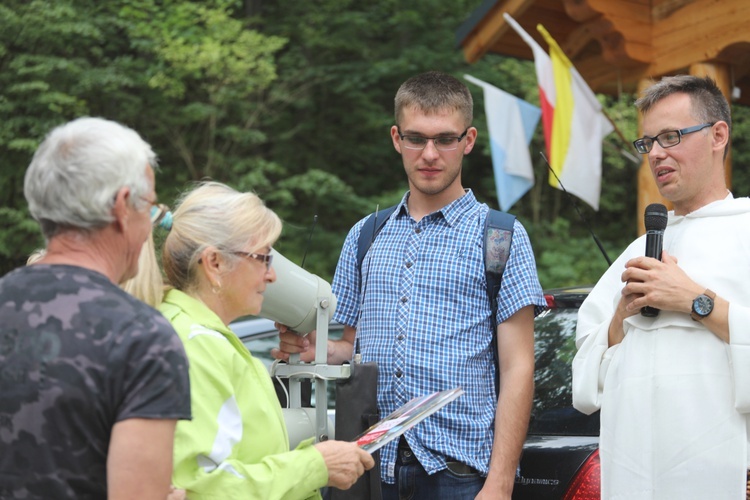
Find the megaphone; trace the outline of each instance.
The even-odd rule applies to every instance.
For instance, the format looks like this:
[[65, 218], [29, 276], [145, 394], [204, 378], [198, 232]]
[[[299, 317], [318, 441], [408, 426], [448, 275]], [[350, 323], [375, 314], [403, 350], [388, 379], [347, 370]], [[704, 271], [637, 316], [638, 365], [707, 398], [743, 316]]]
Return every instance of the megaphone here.
[[274, 249], [272, 249], [273, 265], [276, 275], [276, 281], [267, 285], [261, 310], [259, 316], [285, 325], [301, 335], [305, 335], [311, 331], [316, 329], [318, 308], [322, 307], [328, 310], [328, 317], [332, 318], [336, 305], [336, 299], [332, 292], [330, 284], [316, 275], [310, 273], [290, 261]]
[[[345, 378], [349, 376], [349, 371], [340, 366], [333, 370], [326, 365], [327, 352], [328, 324], [333, 315], [336, 305], [336, 299], [332, 292], [330, 284], [316, 275], [311, 274], [290, 261], [276, 250], [272, 250], [274, 268], [276, 275], [276, 281], [267, 285], [261, 310], [259, 316], [285, 325], [303, 337], [315, 329], [318, 333], [316, 343], [316, 359], [312, 366], [299, 364], [299, 355], [291, 355], [289, 365], [276, 365], [271, 374], [289, 378], [289, 408], [282, 409], [289, 433], [290, 443], [295, 443], [311, 436], [315, 436], [317, 441], [332, 438], [335, 428], [327, 413], [327, 379], [332, 378]], [[301, 408], [300, 375], [308, 376], [312, 373], [325, 376], [315, 376], [316, 408]], [[325, 373], [317, 373], [320, 369]]]

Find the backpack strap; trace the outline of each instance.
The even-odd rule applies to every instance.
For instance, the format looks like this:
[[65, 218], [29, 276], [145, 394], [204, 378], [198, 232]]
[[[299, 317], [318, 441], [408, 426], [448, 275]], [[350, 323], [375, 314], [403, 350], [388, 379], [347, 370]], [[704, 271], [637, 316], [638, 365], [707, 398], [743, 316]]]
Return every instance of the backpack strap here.
[[361, 275], [361, 268], [364, 258], [375, 239], [398, 205], [394, 205], [370, 215], [365, 221], [360, 231], [357, 246], [357, 268]]
[[516, 216], [490, 208], [485, 221], [484, 234], [484, 254], [485, 274], [487, 285], [487, 292], [491, 309], [492, 343], [493, 355], [495, 362], [495, 384], [496, 394], [499, 394], [499, 362], [497, 352], [497, 314], [498, 306], [497, 297], [501, 285], [503, 273], [509, 257]]

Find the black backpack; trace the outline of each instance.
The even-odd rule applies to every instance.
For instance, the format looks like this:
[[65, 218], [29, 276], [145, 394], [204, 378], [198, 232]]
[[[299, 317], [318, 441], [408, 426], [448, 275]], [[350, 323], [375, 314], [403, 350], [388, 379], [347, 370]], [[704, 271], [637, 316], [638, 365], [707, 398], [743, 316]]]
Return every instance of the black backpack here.
[[[490, 209], [485, 221], [484, 232], [484, 254], [485, 274], [487, 285], [487, 292], [492, 313], [491, 318], [493, 338], [492, 344], [496, 370], [495, 383], [496, 393], [499, 393], [499, 366], [497, 356], [497, 331], [496, 316], [498, 307], [497, 297], [502, 281], [502, 276], [509, 256], [513, 233], [515, 216], [498, 210]], [[398, 205], [396, 205], [370, 215], [362, 226], [357, 243], [357, 268], [361, 276], [361, 268], [363, 260], [375, 239]]]

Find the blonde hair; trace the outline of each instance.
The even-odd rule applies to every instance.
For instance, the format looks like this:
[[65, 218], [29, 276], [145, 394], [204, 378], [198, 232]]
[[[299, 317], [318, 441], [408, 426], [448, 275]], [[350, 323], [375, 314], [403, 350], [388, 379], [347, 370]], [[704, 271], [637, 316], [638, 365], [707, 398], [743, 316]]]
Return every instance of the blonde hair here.
[[43, 258], [46, 254], [46, 250], [47, 249], [43, 248], [42, 249], [38, 249], [33, 251], [29, 256], [27, 259], [26, 264], [27, 265], [33, 264]]
[[262, 200], [254, 193], [241, 193], [219, 182], [204, 182], [182, 196], [173, 214], [172, 228], [163, 245], [162, 262], [168, 283], [181, 291], [188, 291], [196, 285], [196, 265], [203, 251], [208, 247], [214, 247], [225, 255], [230, 264], [240, 259], [231, 252], [247, 250], [253, 251], [272, 245], [278, 238], [281, 232], [282, 224], [278, 216], [264, 204]]
[[143, 302], [155, 308], [162, 302], [164, 291], [164, 287], [163, 278], [157, 261], [153, 233], [151, 233], [142, 247], [138, 262], [138, 272], [136, 276], [120, 284], [122, 289]]

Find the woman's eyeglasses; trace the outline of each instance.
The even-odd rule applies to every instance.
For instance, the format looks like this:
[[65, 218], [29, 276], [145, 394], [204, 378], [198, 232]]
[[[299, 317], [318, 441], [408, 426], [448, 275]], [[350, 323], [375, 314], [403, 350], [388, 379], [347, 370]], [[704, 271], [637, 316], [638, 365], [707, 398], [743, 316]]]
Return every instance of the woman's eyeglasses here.
[[240, 256], [257, 260], [265, 264], [266, 269], [267, 273], [271, 268], [273, 259], [273, 255], [269, 253], [269, 254], [252, 253], [246, 252], [234, 251], [233, 254]]

